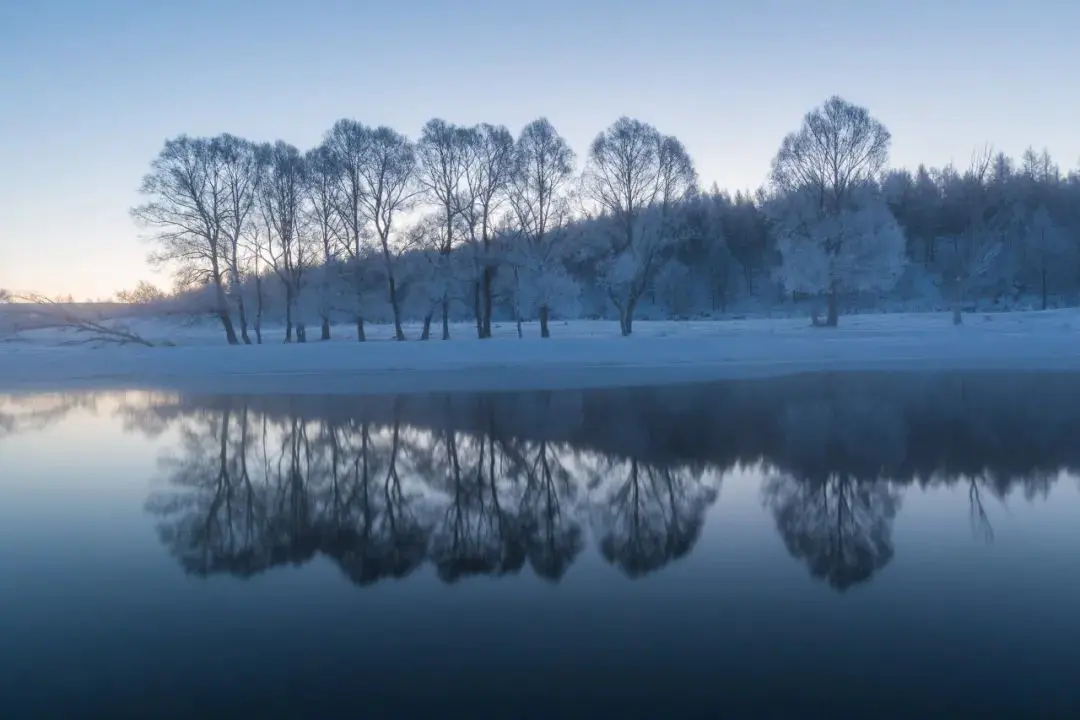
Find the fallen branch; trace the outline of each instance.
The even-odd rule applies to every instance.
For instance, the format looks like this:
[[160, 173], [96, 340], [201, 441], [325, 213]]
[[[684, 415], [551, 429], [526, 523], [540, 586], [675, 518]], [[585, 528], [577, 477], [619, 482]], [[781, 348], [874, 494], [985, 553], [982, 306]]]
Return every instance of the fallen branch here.
[[14, 295], [9, 298], [15, 305], [26, 304], [34, 306], [35, 312], [34, 322], [28, 327], [16, 328], [16, 332], [23, 330], [61, 329], [70, 330], [89, 337], [63, 342], [62, 345], [70, 345], [96, 343], [108, 343], [122, 345], [136, 344], [146, 347], [156, 347], [154, 343], [137, 334], [129, 328], [119, 324], [111, 324], [81, 315], [70, 308], [64, 303], [43, 295], [31, 294], [29, 295]]

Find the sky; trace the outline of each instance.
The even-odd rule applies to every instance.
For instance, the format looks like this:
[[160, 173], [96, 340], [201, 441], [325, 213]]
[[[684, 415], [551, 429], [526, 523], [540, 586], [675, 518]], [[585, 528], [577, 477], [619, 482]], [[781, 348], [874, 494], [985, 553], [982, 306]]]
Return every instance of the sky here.
[[415, 138], [427, 119], [504, 124], [515, 133], [538, 116], [548, 117], [583, 160], [589, 141], [623, 114], [639, 118], [684, 141], [704, 183], [734, 190], [761, 186], [782, 137], [797, 128], [806, 113], [834, 94], [867, 108], [893, 132], [892, 166], [967, 164], [973, 150], [988, 143], [1016, 157], [1028, 146], [1048, 149], [1064, 170], [1080, 162], [1080, 95], [1075, 90], [1080, 61], [1078, 0], [663, 0], [557, 0], [517, 2], [486, 0], [172, 0], [0, 0], [0, 288], [104, 299], [142, 279], [169, 288], [169, 274], [147, 267], [148, 244], [128, 213], [139, 202], [138, 183], [168, 137], [229, 132], [258, 141], [284, 139], [306, 150], [340, 117], [393, 127]]

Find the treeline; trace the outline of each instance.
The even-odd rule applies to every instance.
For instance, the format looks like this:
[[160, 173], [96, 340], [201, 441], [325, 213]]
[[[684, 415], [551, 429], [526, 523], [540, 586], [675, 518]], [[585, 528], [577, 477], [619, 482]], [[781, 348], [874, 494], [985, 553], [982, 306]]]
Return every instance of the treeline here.
[[[549, 336], [551, 317], [612, 317], [626, 336], [639, 315], [678, 317], [726, 312], [733, 304], [794, 298], [822, 299], [828, 312], [822, 323], [835, 326], [843, 306], [888, 298], [951, 306], [958, 323], [962, 308], [978, 299], [1005, 302], [1032, 296], [1041, 307], [1074, 300], [1080, 280], [1080, 174], [1064, 175], [1047, 154], [1028, 151], [1019, 162], [987, 149], [976, 154], [968, 168], [889, 170], [890, 132], [866, 110], [836, 97], [806, 115], [800, 128], [782, 140], [767, 185], [750, 194], [701, 189], [693, 161], [679, 140], [639, 120], [622, 117], [595, 138], [581, 161], [549, 121], [541, 117], [514, 135], [498, 125], [458, 126], [437, 118], [427, 123], [415, 141], [388, 127], [371, 128], [348, 118], [335, 123], [319, 146], [303, 152], [283, 141], [259, 144], [227, 134], [211, 138], [178, 137], [167, 141], [141, 184], [145, 202], [131, 211], [155, 244], [152, 260], [175, 270], [178, 291], [205, 299], [231, 344], [261, 342], [265, 318], [284, 318], [286, 341], [307, 339], [307, 324], [318, 321], [321, 339], [329, 339], [333, 325], [347, 318], [363, 341], [366, 322], [392, 322], [396, 339], [404, 340], [406, 320], [423, 320], [422, 340], [437, 322], [448, 339], [452, 319], [470, 316], [480, 338], [490, 337], [493, 318], [516, 321], [538, 320], [542, 337]], [[160, 299], [144, 284], [124, 298], [144, 302]]]

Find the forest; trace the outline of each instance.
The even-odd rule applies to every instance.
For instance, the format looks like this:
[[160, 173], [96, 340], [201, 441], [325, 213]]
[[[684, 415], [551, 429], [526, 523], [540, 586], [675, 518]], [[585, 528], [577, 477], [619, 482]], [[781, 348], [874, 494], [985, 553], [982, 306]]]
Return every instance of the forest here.
[[416, 339], [450, 338], [452, 323], [467, 320], [479, 338], [491, 337], [492, 322], [510, 322], [549, 338], [553, 319], [610, 319], [628, 336], [636, 320], [722, 317], [802, 303], [817, 325], [838, 326], [842, 313], [869, 309], [950, 310], [957, 324], [968, 309], [1052, 308], [1075, 303], [1080, 289], [1080, 172], [1063, 173], [1047, 153], [1029, 149], [1018, 161], [985, 145], [975, 150], [967, 167], [890, 168], [891, 133], [868, 109], [834, 96], [810, 112], [779, 145], [764, 187], [732, 193], [702, 186], [693, 160], [679, 139], [639, 120], [623, 116], [598, 135], [581, 158], [545, 117], [529, 123], [515, 136], [502, 125], [459, 126], [439, 118], [428, 122], [415, 140], [390, 127], [370, 127], [349, 118], [336, 121], [318, 146], [304, 151], [284, 141], [258, 143], [229, 134], [168, 139], [141, 183], [142, 202], [131, 213], [152, 248], [150, 263], [171, 270], [176, 284], [167, 294], [147, 282], [117, 296], [124, 303], [174, 302], [217, 319], [229, 344], [262, 343], [265, 329], [284, 327], [285, 341], [307, 341], [309, 326], [325, 341], [346, 322], [363, 342], [366, 323], [392, 324], [396, 340], [407, 340], [406, 328], [418, 324]]

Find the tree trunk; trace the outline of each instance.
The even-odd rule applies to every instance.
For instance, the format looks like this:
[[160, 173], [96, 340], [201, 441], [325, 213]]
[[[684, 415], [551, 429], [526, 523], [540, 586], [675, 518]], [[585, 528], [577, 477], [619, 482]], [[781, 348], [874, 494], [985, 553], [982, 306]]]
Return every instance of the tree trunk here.
[[363, 306], [363, 277], [362, 270], [359, 259], [359, 241], [357, 241], [357, 254], [356, 263], [354, 269], [354, 288], [356, 295], [356, 314], [357, 342], [364, 342], [366, 339], [364, 328], [364, 320], [361, 314]]
[[831, 289], [828, 294], [827, 309], [827, 318], [825, 324], [826, 327], [838, 327], [838, 323], [839, 313], [837, 293], [835, 289]]
[[224, 288], [220, 277], [215, 271], [214, 281], [216, 294], [217, 314], [224, 328], [228, 345], [235, 345], [239, 344], [234, 325], [230, 316]]
[[444, 293], [442, 303], [442, 340], [450, 340], [449, 319], [449, 311], [448, 294]]
[[225, 330], [227, 341], [229, 345], [239, 345], [240, 343], [237, 337], [233, 323], [227, 311], [219, 311], [219, 317]]
[[957, 282], [956, 298], [954, 302], [953, 317], [953, 322], [954, 326], [958, 326], [963, 323], [962, 312], [962, 308], [965, 296], [964, 289], [964, 284], [962, 279], [958, 277]]
[[248, 345], [252, 345], [248, 332], [248, 323], [242, 290], [238, 290], [236, 295], [237, 299], [238, 317], [242, 339], [244, 344]]
[[622, 313], [621, 330], [623, 336], [631, 336], [633, 329], [633, 320], [636, 307], [637, 298], [630, 298], [625, 306], [625, 312]]
[[331, 332], [329, 318], [325, 316], [323, 316], [321, 324], [321, 333], [320, 340], [325, 341], [329, 341], [331, 338]]
[[430, 329], [432, 317], [432, 313], [428, 312], [424, 317], [422, 333], [421, 334], [420, 340], [425, 341], [430, 340]]
[[476, 280], [473, 284], [473, 302], [475, 318], [477, 330], [477, 338], [484, 339], [483, 315], [481, 297], [481, 280]]
[[256, 336], [256, 341], [260, 346], [262, 343], [262, 318], [264, 310], [264, 298], [262, 284], [262, 279], [256, 271], [255, 277], [256, 297], [256, 313], [254, 321], [254, 328]]
[[286, 287], [286, 322], [285, 343], [291, 343], [293, 339], [293, 305], [294, 303], [291, 288]]
[[492, 338], [492, 319], [494, 270], [486, 265], [483, 272], [482, 287], [483, 313], [483, 338]]
[[1041, 284], [1042, 306], [1042, 310], [1047, 310], [1048, 306], [1047, 274], [1047, 269], [1044, 261], [1041, 270]]
[[539, 310], [540, 330], [542, 338], [549, 338], [550, 336], [548, 321], [549, 314], [549, 310], [546, 304], [540, 306]]
[[389, 290], [389, 297], [392, 310], [395, 330], [395, 339], [402, 342], [406, 339], [402, 326], [400, 304], [397, 296], [396, 281], [391, 271], [388, 278]]

